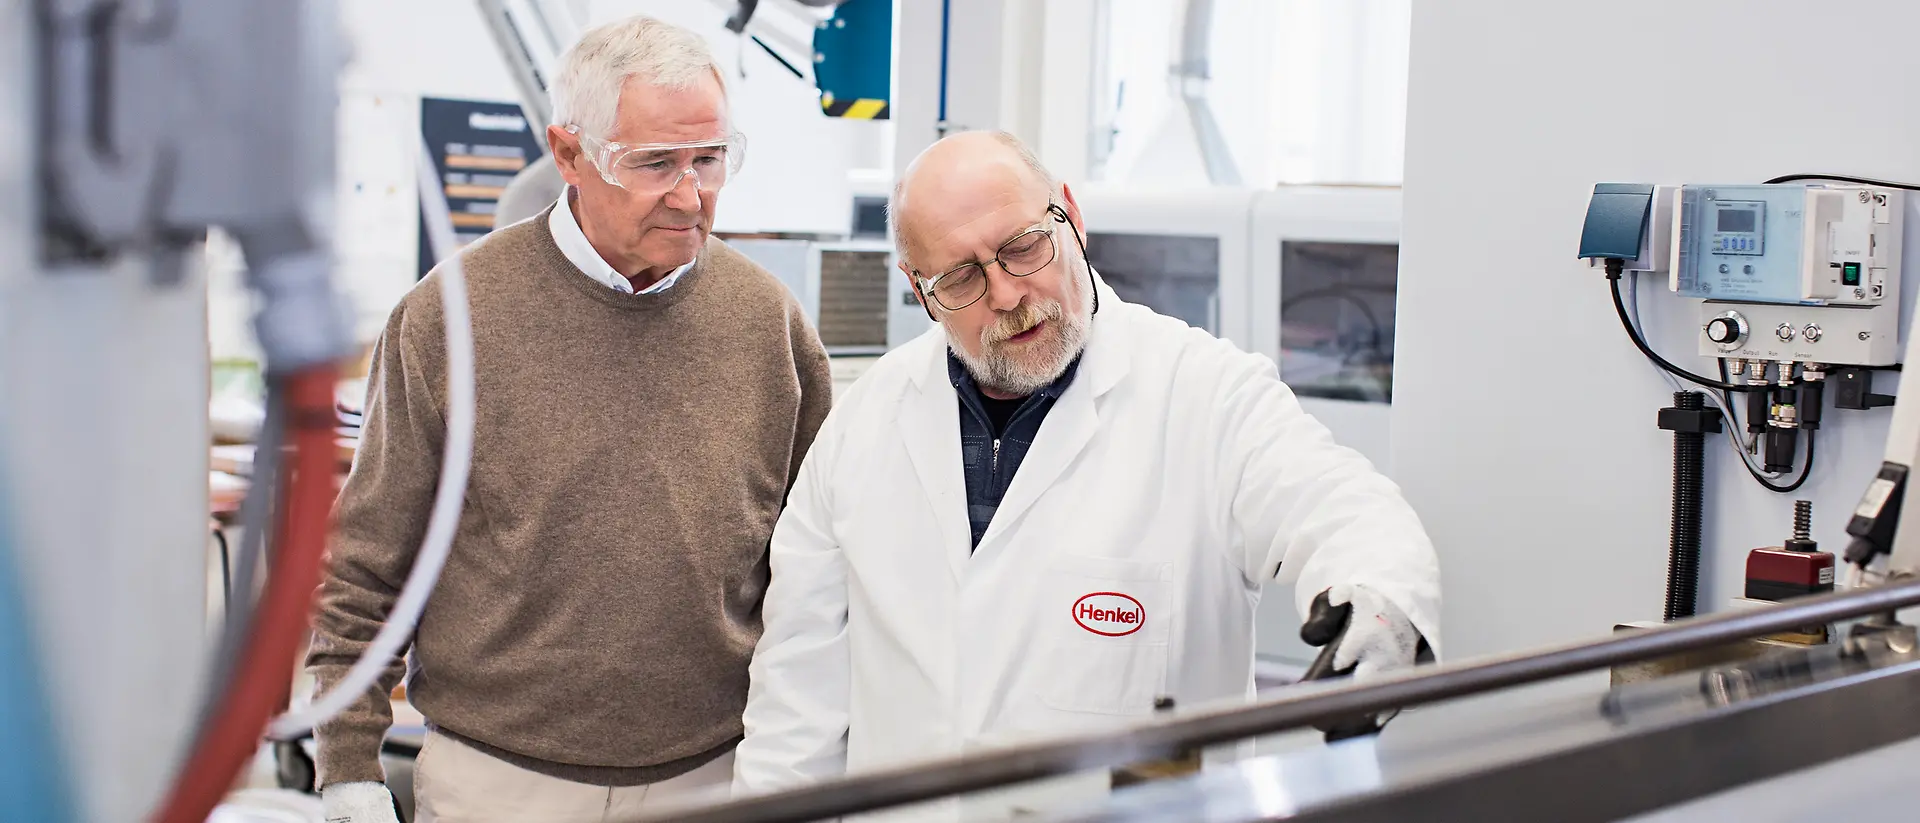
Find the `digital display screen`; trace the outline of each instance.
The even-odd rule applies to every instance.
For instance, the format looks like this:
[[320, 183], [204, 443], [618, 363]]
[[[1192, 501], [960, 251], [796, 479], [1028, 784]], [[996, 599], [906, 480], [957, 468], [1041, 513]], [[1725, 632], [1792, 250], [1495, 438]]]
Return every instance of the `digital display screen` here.
[[1749, 233], [1755, 231], [1757, 227], [1757, 212], [1746, 208], [1724, 208], [1718, 211], [1717, 232], [1738, 232]]

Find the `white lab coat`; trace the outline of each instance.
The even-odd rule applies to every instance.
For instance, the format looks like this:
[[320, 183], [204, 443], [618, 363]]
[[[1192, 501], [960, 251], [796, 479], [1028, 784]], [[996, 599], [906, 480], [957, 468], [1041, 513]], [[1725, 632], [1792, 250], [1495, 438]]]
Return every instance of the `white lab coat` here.
[[1106, 728], [1149, 716], [1157, 696], [1172, 696], [1182, 708], [1252, 695], [1254, 614], [1264, 580], [1296, 580], [1295, 601], [1304, 613], [1316, 593], [1341, 582], [1366, 585], [1398, 606], [1430, 642], [1438, 644], [1439, 586], [1436, 556], [1419, 522], [1394, 485], [1303, 411], [1268, 359], [1119, 298], [1101, 282], [1101, 301], [1076, 378], [1051, 409], [977, 549], [970, 550], [956, 392], [947, 375], [944, 334], [937, 328], [881, 358], [834, 407], [807, 456], [771, 542], [771, 583], [764, 606], [765, 631], [752, 662], [745, 739], [736, 752], [736, 795], [790, 788], [843, 773], [977, 751], [997, 744]]

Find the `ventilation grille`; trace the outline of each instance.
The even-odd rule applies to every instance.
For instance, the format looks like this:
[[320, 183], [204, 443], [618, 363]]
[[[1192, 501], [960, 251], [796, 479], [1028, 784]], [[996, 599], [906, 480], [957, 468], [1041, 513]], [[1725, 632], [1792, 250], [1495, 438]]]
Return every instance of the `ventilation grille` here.
[[829, 348], [884, 348], [887, 342], [889, 279], [888, 253], [883, 251], [824, 250], [821, 252], [818, 327], [823, 344]]

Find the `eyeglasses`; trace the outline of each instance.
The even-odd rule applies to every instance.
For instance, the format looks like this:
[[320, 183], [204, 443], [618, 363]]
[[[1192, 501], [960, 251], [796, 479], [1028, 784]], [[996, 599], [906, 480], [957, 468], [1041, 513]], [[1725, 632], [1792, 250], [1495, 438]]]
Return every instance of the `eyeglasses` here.
[[[996, 263], [1009, 275], [1019, 277], [1031, 275], [1050, 264], [1057, 255], [1053, 229], [1044, 216], [1043, 220], [999, 246], [994, 258], [984, 263], [972, 262], [961, 265], [932, 278], [917, 278], [922, 294], [931, 296], [944, 310], [957, 311], [972, 305], [985, 295], [987, 288], [986, 265]], [[1048, 211], [1049, 218], [1057, 207], [1050, 204]]]
[[569, 125], [566, 131], [577, 135], [590, 160], [606, 182], [640, 195], [657, 196], [676, 189], [682, 179], [691, 175], [698, 191], [717, 192], [742, 165], [746, 146], [745, 136], [735, 131], [724, 139], [670, 143], [626, 144], [606, 140], [582, 133], [578, 125]]

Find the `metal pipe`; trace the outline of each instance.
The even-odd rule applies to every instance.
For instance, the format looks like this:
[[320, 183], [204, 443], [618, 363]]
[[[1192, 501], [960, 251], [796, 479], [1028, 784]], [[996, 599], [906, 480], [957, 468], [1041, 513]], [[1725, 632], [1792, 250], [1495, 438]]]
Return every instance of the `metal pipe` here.
[[1706, 616], [1626, 634], [1482, 660], [1428, 667], [1387, 676], [1371, 683], [1322, 688], [1251, 705], [1227, 708], [1114, 732], [989, 751], [970, 756], [875, 772], [786, 792], [753, 797], [701, 810], [683, 810], [670, 817], [683, 823], [796, 823], [842, 816], [1088, 770], [1165, 757], [1174, 752], [1307, 727], [1318, 720], [1411, 707], [1623, 664], [1639, 662], [1807, 626], [1887, 612], [1920, 604], [1920, 578], [1885, 586], [1798, 599], [1775, 606]]
[[[544, 153], [548, 149], [543, 128], [552, 119], [551, 102], [548, 96], [549, 82], [546, 72], [549, 67], [534, 52], [514, 13], [507, 7], [506, 0], [478, 0], [477, 4], [495, 45], [521, 97], [520, 104], [539, 149]], [[543, 10], [535, 6], [533, 12], [537, 17]]]
[[1211, 37], [1215, 18], [1215, 0], [1188, 0], [1183, 19], [1178, 62], [1172, 67], [1171, 76], [1179, 99], [1186, 110], [1201, 158], [1213, 185], [1232, 186], [1241, 184], [1241, 178], [1230, 147], [1212, 111], [1206, 92], [1206, 84], [1210, 78]]

